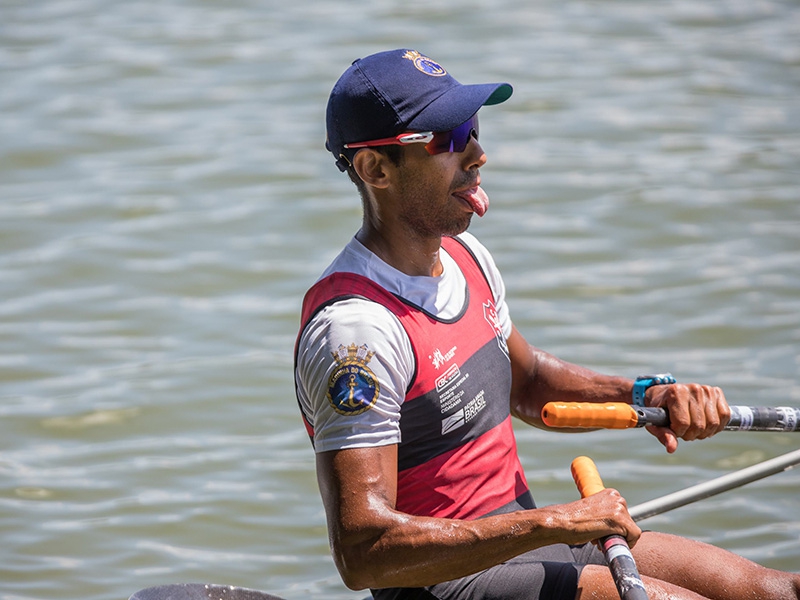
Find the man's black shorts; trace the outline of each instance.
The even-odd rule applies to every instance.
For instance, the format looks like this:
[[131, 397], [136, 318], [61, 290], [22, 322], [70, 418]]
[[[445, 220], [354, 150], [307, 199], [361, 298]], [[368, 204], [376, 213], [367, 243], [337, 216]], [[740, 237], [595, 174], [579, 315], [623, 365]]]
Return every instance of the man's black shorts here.
[[588, 564], [607, 565], [603, 555], [594, 545], [569, 546], [564, 544], [556, 544], [531, 551], [479, 573], [425, 588], [399, 588], [372, 590], [375, 600], [574, 600], [577, 593], [577, 584], [583, 566]]

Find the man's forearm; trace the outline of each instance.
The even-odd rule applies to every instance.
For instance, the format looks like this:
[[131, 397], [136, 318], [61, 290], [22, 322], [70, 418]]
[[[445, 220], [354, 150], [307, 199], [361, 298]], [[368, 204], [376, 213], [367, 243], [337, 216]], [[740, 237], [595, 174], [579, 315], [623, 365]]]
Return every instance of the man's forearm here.
[[[555, 543], [579, 544], [598, 537], [612, 519], [629, 519], [617, 493], [610, 490], [608, 497], [593, 499], [591, 505], [582, 500], [569, 504], [522, 511], [471, 521], [418, 517], [397, 513], [375, 520], [374, 512], [370, 517], [373, 526], [379, 526], [374, 537], [361, 530], [358, 543], [348, 543], [348, 536], [340, 531], [332, 536], [335, 561], [346, 585], [353, 589], [393, 587], [422, 587], [469, 575], [489, 568], [527, 551]], [[619, 530], [626, 536], [627, 530]]]
[[516, 330], [509, 339], [509, 347], [512, 359], [513, 383], [511, 402], [512, 413], [526, 422], [545, 429], [540, 417], [541, 408], [548, 402], [554, 401], [581, 402], [630, 402], [633, 381], [623, 377], [605, 375], [560, 359], [528, 344]]

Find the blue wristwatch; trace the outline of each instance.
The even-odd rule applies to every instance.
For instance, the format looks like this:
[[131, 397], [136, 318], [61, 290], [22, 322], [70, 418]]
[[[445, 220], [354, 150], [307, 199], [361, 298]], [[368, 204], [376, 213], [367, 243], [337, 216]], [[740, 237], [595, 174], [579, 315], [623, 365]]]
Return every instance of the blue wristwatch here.
[[644, 406], [645, 397], [645, 393], [648, 388], [657, 385], [672, 384], [676, 383], [676, 379], [669, 373], [660, 373], [662, 374], [644, 375], [639, 376], [634, 383], [632, 392], [633, 404], [637, 406]]

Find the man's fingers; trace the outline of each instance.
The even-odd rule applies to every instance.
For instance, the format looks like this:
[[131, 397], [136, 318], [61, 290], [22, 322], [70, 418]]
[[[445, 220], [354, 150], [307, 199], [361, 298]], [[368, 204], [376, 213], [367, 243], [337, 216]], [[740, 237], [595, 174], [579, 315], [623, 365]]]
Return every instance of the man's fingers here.
[[[651, 406], [659, 406], [667, 409], [670, 416], [670, 428], [676, 437], [689, 441], [708, 438], [722, 431], [730, 418], [730, 409], [720, 388], [696, 384], [675, 384], [653, 387]], [[669, 451], [672, 446], [668, 434], [657, 433], [654, 428], [652, 432]]]
[[646, 428], [648, 432], [655, 436], [658, 440], [665, 448], [668, 453], [674, 453], [678, 446], [678, 439], [674, 432], [671, 429], [663, 427], [647, 426]]

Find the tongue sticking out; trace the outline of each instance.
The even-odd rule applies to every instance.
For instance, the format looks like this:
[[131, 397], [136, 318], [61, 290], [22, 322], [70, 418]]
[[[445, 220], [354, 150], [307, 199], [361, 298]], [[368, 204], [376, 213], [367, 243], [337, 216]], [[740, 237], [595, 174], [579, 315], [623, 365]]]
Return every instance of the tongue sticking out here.
[[479, 185], [457, 194], [456, 195], [467, 202], [475, 213], [480, 217], [484, 215], [488, 209], [489, 201], [487, 194], [482, 189]]

